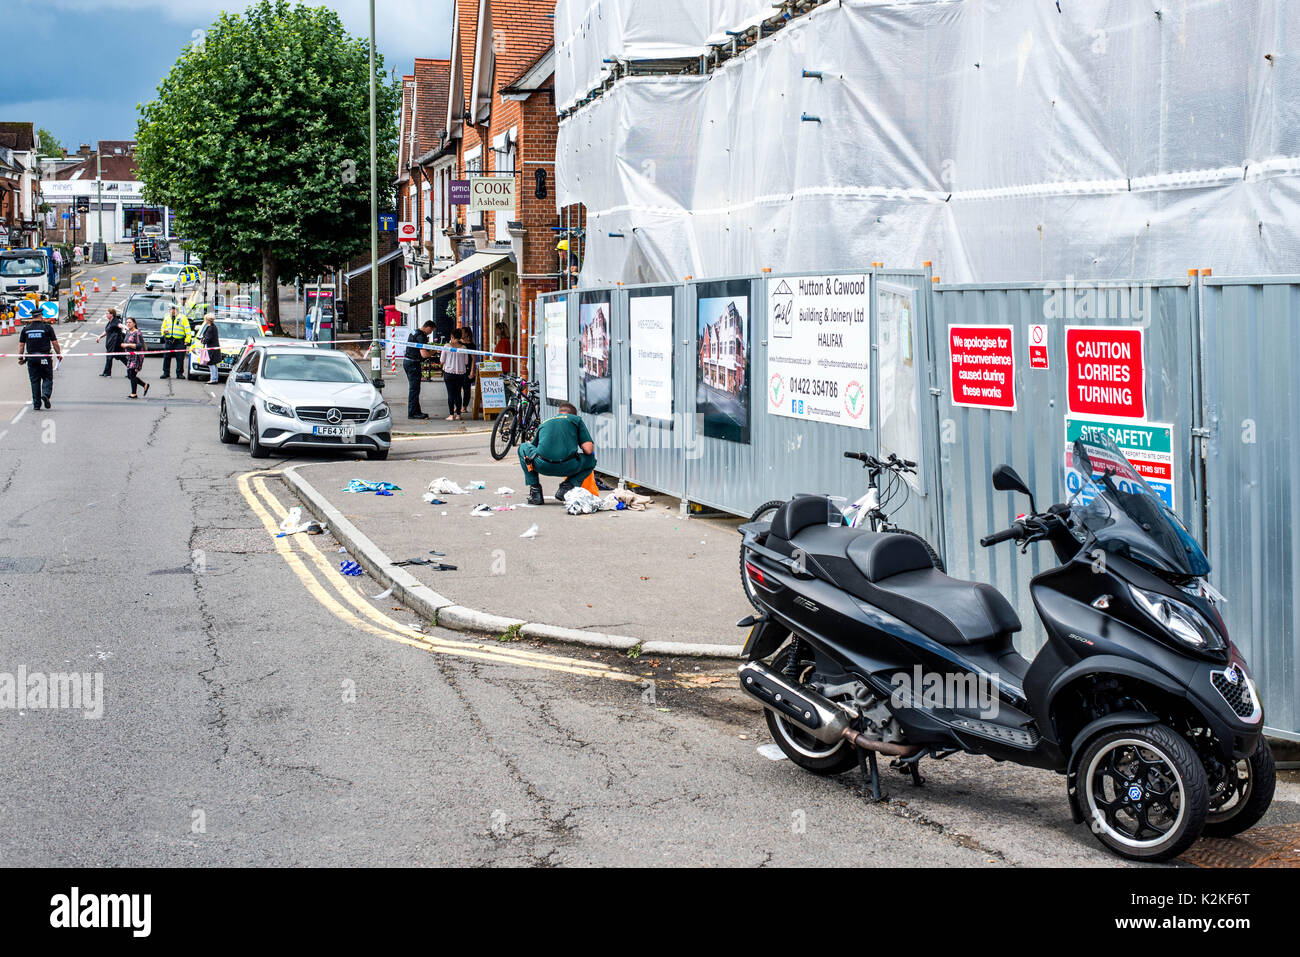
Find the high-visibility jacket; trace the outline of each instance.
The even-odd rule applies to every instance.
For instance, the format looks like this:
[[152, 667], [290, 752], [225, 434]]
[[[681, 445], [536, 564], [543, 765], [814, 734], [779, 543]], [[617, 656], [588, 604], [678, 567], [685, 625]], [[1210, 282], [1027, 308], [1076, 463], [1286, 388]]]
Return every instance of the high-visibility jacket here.
[[173, 317], [170, 312], [162, 319], [161, 336], [165, 339], [183, 339], [187, 346], [193, 338], [188, 318], [184, 315], [179, 313]]

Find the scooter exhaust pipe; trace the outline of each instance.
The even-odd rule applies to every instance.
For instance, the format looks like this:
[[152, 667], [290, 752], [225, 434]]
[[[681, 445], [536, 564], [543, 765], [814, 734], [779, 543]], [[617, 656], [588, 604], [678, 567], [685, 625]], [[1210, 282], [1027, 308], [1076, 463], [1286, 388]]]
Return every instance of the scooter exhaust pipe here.
[[911, 756], [921, 751], [918, 746], [892, 743], [869, 738], [852, 728], [849, 723], [849, 715], [832, 701], [806, 687], [797, 687], [782, 676], [756, 662], [749, 662], [739, 668], [741, 688], [754, 697], [768, 709], [784, 717], [823, 743], [832, 745], [841, 739], [847, 740], [852, 746], [890, 756], [903, 757]]

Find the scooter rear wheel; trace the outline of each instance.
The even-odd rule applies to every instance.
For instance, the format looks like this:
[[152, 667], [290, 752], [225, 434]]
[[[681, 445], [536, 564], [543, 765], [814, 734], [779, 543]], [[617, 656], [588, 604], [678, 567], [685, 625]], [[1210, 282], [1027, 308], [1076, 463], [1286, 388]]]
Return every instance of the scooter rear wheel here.
[[853, 747], [846, 741], [841, 740], [833, 745], [828, 745], [814, 738], [786, 720], [765, 709], [765, 715], [769, 730], [781, 751], [795, 764], [811, 773], [828, 776], [843, 773], [858, 766], [857, 756]]
[[1087, 744], [1078, 763], [1078, 792], [1085, 819], [1103, 846], [1125, 858], [1152, 862], [1172, 859], [1185, 851], [1202, 834], [1208, 811], [1208, 785], [1203, 765], [1189, 743], [1174, 731], [1160, 724], [1108, 730]]

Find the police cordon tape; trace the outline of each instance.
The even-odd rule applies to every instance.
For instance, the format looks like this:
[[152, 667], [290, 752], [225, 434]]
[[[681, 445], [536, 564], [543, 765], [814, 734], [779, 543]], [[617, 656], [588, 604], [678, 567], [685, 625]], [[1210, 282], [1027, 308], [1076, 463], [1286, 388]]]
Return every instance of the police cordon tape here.
[[[117, 352], [64, 353], [64, 357], [89, 357], [128, 356], [133, 354], [142, 356], [157, 355], [173, 353], [186, 353], [194, 351], [188, 348], [163, 350], [141, 350]], [[451, 351], [462, 352], [467, 354], [515, 359], [527, 359], [527, 356], [478, 350], [467, 350], [453, 347]], [[0, 358], [16, 358], [23, 354], [17, 353], [0, 353]], [[400, 343], [405, 340], [386, 340], [380, 339], [381, 343], [393, 342]], [[443, 346], [434, 345], [429, 348], [443, 350]], [[308, 340], [298, 340], [304, 342]]]

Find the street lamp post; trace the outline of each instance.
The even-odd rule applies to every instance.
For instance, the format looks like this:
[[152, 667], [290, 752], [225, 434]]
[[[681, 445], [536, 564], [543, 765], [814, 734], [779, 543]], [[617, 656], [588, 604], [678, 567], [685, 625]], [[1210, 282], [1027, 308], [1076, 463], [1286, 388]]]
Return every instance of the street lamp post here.
[[369, 7], [369, 103], [370, 113], [369, 152], [371, 207], [370, 225], [371, 241], [371, 265], [370, 272], [372, 332], [371, 364], [373, 385], [378, 389], [382, 389], [384, 385], [382, 374], [382, 347], [380, 339], [378, 278], [378, 223], [377, 134], [377, 96], [375, 24], [375, 0], [370, 0]]
[[97, 240], [92, 249], [92, 263], [101, 264], [107, 262], [107, 253], [104, 241], [102, 209], [103, 205], [102, 196], [102, 147], [96, 150], [97, 166], [97, 201], [98, 231]]

